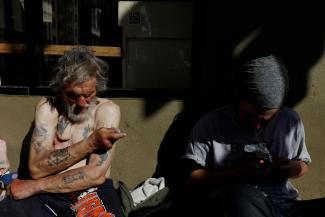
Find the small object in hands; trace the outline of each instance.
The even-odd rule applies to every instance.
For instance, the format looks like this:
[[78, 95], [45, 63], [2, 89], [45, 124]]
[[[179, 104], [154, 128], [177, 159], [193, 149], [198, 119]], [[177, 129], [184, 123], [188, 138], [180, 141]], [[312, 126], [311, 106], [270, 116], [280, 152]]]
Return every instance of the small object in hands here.
[[127, 134], [123, 132], [118, 128], [114, 128], [116, 132], [116, 133], [120, 133], [124, 134], [125, 137], [126, 135]]
[[268, 155], [270, 154], [262, 153], [256, 153], [256, 154], [255, 158], [256, 157], [258, 162], [258, 166], [263, 169], [266, 169], [271, 167], [272, 163], [272, 156]]
[[261, 170], [262, 173], [265, 170], [270, 168], [272, 164], [272, 156], [269, 151], [266, 143], [257, 143], [259, 144], [254, 144], [245, 146], [244, 149], [246, 153], [250, 154], [252, 158], [256, 163], [256, 167]]

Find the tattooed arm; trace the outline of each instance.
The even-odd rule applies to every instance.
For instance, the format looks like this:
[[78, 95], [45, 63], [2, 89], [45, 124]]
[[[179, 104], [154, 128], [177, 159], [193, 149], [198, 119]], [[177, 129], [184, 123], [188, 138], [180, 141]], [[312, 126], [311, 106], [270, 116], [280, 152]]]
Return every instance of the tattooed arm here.
[[[75, 164], [97, 150], [109, 150], [112, 146], [112, 141], [116, 140], [124, 136], [125, 134], [117, 133], [112, 129], [101, 129], [96, 131], [88, 137], [81, 141], [63, 149], [55, 150], [53, 144], [55, 138], [56, 128], [58, 121], [58, 114], [56, 110], [51, 107], [45, 98], [41, 99], [36, 108], [35, 117], [35, 128], [32, 137], [29, 158], [29, 168], [32, 179], [39, 179], [46, 176], [55, 174], [64, 170]], [[119, 120], [119, 111], [117, 115]]]
[[[38, 193], [50, 192], [51, 193], [64, 193], [82, 190], [102, 184], [106, 178], [106, 171], [110, 168], [111, 162], [115, 148], [115, 145], [107, 151], [105, 150], [100, 150], [90, 155], [89, 160], [87, 165], [79, 168], [69, 170], [56, 175], [53, 175], [35, 180], [22, 180], [16, 179], [11, 185], [11, 196], [15, 199], [22, 199]], [[96, 120], [97, 126], [104, 131], [114, 131], [114, 128], [117, 128], [120, 120], [120, 113], [118, 105], [106, 102], [97, 111], [96, 115], [98, 119]]]
[[[49, 181], [45, 181], [40, 184], [41, 191], [49, 192], [53, 192], [60, 193], [81, 190], [91, 187], [97, 186], [105, 182], [106, 176], [110, 171], [111, 163], [113, 159], [116, 147], [115, 144], [111, 149], [107, 150], [98, 150], [90, 154], [87, 165], [83, 167], [72, 170], [61, 174], [56, 177], [60, 187], [59, 189], [53, 188]], [[120, 121], [120, 110], [118, 106], [111, 101], [107, 101], [98, 106], [95, 115], [95, 125], [97, 130], [101, 129], [105, 131], [119, 131], [118, 129]]]
[[[111, 101], [107, 101], [100, 105], [100, 106], [97, 110], [95, 115], [95, 119], [96, 129], [114, 129], [118, 132], [120, 132], [119, 128], [120, 118], [121, 116], [119, 106], [115, 104]], [[105, 180], [106, 176], [110, 175], [111, 162], [112, 162], [114, 155], [116, 146], [113, 146], [110, 150], [99, 153], [97, 152], [91, 154], [89, 160], [89, 165], [92, 166], [97, 173], [97, 177], [98, 176]]]
[[77, 149], [71, 146], [71, 147], [58, 150], [54, 150], [54, 144], [56, 129], [58, 122], [58, 113], [56, 109], [51, 107], [51, 106], [46, 98], [42, 98], [36, 107], [35, 116], [35, 127], [32, 135], [30, 151], [29, 156], [29, 166], [30, 174], [33, 179], [38, 179], [42, 177], [62, 171], [84, 158], [91, 153], [92, 150], [86, 145], [80, 145]]
[[35, 180], [24, 180], [16, 179], [11, 183], [9, 195], [15, 200], [22, 199], [41, 193], [65, 193], [83, 190], [92, 187], [97, 186], [101, 184], [105, 181], [105, 177], [103, 177], [99, 171], [106, 167], [107, 168], [107, 159], [108, 155], [106, 154], [102, 156], [104, 159], [102, 165], [89, 165], [74, 169], [66, 171], [62, 173]]
[[100, 185], [106, 180], [105, 174], [107, 170], [110, 166], [110, 161], [112, 158], [112, 153], [115, 148], [114, 146], [113, 148], [107, 151], [101, 152], [103, 153], [92, 154], [90, 158], [89, 163], [85, 166], [74, 169], [69, 170], [55, 175], [51, 175], [43, 178], [37, 179], [26, 180], [16, 179], [11, 183], [10, 188], [9, 194], [12, 198], [17, 200], [22, 199], [41, 193], [65, 193], [83, 190]]
[[100, 159], [96, 164], [94, 158], [91, 164], [78, 168], [66, 171], [62, 173], [35, 180], [24, 180], [16, 179], [11, 183], [10, 188], [10, 196], [14, 199], [22, 199], [41, 193], [65, 193], [83, 190], [88, 188], [97, 186], [101, 184], [106, 180], [104, 175], [109, 165], [108, 159], [112, 149], [107, 152], [98, 155]]

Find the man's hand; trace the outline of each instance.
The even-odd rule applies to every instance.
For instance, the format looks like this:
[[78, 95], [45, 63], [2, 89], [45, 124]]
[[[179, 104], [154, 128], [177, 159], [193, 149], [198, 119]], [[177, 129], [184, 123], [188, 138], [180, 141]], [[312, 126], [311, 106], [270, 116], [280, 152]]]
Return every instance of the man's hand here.
[[241, 180], [252, 183], [257, 183], [262, 180], [267, 179], [268, 179], [271, 169], [271, 163], [267, 162], [263, 159], [255, 158], [251, 158], [253, 159], [247, 159], [235, 167], [234, 166], [234, 171], [239, 174]]
[[297, 178], [302, 176], [303, 175], [308, 171], [308, 167], [306, 163], [301, 160], [292, 160], [285, 158], [275, 158], [272, 165], [272, 169], [271, 174], [274, 179], [278, 179]]
[[260, 175], [260, 174], [259, 170], [258, 165], [255, 161], [252, 160], [249, 160], [241, 162], [238, 166], [234, 168], [240, 176], [244, 179], [246, 179], [254, 181], [258, 179]]
[[90, 142], [94, 149], [101, 150], [108, 150], [112, 148], [114, 143], [119, 139], [124, 137], [127, 135], [124, 133], [122, 133], [118, 130], [114, 128], [100, 128], [93, 132], [90, 137]]
[[37, 180], [27, 180], [15, 179], [10, 185], [8, 191], [9, 196], [15, 200], [24, 199], [33, 195], [39, 193], [39, 189], [38, 191], [39, 186], [37, 184]]

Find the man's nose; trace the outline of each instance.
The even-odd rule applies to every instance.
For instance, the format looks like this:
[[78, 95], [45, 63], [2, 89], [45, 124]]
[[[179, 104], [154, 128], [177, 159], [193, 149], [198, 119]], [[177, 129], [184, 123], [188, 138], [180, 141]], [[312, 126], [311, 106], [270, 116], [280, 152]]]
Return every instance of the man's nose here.
[[80, 96], [77, 101], [77, 105], [80, 107], [84, 107], [88, 104], [85, 98], [86, 97]]

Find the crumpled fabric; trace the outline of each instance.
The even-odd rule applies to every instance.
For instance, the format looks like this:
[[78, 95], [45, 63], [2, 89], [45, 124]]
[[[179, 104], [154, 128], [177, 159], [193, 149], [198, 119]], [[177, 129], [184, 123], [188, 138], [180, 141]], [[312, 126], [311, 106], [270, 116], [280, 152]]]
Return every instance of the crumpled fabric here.
[[161, 178], [149, 178], [139, 187], [135, 189], [130, 192], [133, 200], [134, 206], [136, 206], [148, 198], [152, 195], [156, 193], [160, 190], [164, 188], [165, 188], [165, 182], [164, 177], [159, 177]]

